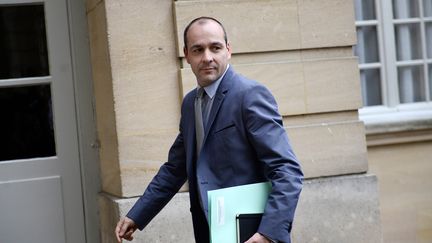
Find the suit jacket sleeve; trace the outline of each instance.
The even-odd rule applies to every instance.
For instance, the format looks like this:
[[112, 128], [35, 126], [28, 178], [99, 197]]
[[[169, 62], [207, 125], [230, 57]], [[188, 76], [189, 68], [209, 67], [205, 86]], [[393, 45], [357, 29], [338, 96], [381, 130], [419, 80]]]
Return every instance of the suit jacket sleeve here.
[[290, 233], [296, 207], [302, 187], [302, 183], [303, 175], [298, 161], [291, 147], [286, 133], [274, 98], [271, 94], [265, 87], [259, 85], [251, 88], [243, 97], [243, 115], [247, 132], [248, 138], [254, 148], [259, 161], [265, 169], [265, 175], [272, 185], [272, 189], [267, 201], [263, 217], [258, 232], [278, 242], [290, 242]]
[[180, 127], [180, 132], [171, 148], [169, 152], [168, 161], [161, 166], [158, 172], [152, 180], [143, 194], [128, 213], [127, 216], [135, 222], [140, 230], [142, 230], [161, 210], [172, 198], [186, 181], [187, 175], [186, 171], [185, 152], [183, 141], [182, 129]]

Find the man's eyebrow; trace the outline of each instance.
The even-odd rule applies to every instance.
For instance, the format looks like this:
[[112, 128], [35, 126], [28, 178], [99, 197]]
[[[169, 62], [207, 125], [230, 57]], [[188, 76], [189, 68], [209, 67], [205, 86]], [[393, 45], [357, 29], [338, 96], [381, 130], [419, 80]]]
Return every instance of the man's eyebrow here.
[[218, 45], [222, 46], [225, 44], [222, 42], [217, 41], [210, 43], [211, 47], [213, 45]]
[[[216, 42], [212, 42], [208, 45], [211, 46], [223, 46], [224, 44], [225, 43], [218, 41], [214, 41]], [[203, 44], [195, 44], [190, 47], [191, 49], [196, 48], [202, 48], [203, 46]]]
[[194, 45], [193, 45], [189, 48], [193, 49], [196, 48], [200, 48], [203, 46], [200, 44], [196, 44]]

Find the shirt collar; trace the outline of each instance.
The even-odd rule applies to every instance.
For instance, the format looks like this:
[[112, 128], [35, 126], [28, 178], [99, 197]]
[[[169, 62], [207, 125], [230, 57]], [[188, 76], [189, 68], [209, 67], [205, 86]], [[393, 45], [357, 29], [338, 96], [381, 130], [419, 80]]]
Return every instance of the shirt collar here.
[[[220, 78], [213, 82], [209, 85], [205, 87], [204, 86], [204, 90], [206, 91], [206, 93], [212, 100], [215, 95], [217, 90], [220, 83], [227, 71], [229, 67], [229, 65], [228, 63], [226, 70], [224, 72], [220, 77]], [[197, 89], [200, 88], [199, 84], [197, 88]]]

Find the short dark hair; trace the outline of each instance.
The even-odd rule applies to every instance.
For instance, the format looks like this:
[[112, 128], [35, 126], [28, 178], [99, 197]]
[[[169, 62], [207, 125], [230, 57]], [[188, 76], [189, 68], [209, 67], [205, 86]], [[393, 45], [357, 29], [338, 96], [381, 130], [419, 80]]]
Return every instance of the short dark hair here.
[[205, 21], [210, 20], [215, 22], [220, 25], [223, 30], [224, 34], [225, 45], [226, 44], [228, 43], [227, 34], [225, 29], [221, 22], [214, 18], [205, 16], [201, 16], [201, 17], [196, 18], [189, 23], [186, 27], [183, 34], [184, 46], [186, 49], [187, 47], [187, 34], [191, 26], [196, 22], [203, 20]]

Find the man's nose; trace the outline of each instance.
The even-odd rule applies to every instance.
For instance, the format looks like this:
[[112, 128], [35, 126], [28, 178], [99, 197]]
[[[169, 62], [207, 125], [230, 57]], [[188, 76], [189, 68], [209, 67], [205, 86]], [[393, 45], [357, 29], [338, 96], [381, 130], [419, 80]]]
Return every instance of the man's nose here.
[[211, 62], [213, 61], [213, 57], [211, 51], [207, 49], [207, 50], [204, 51], [203, 56], [203, 61], [206, 62]]

